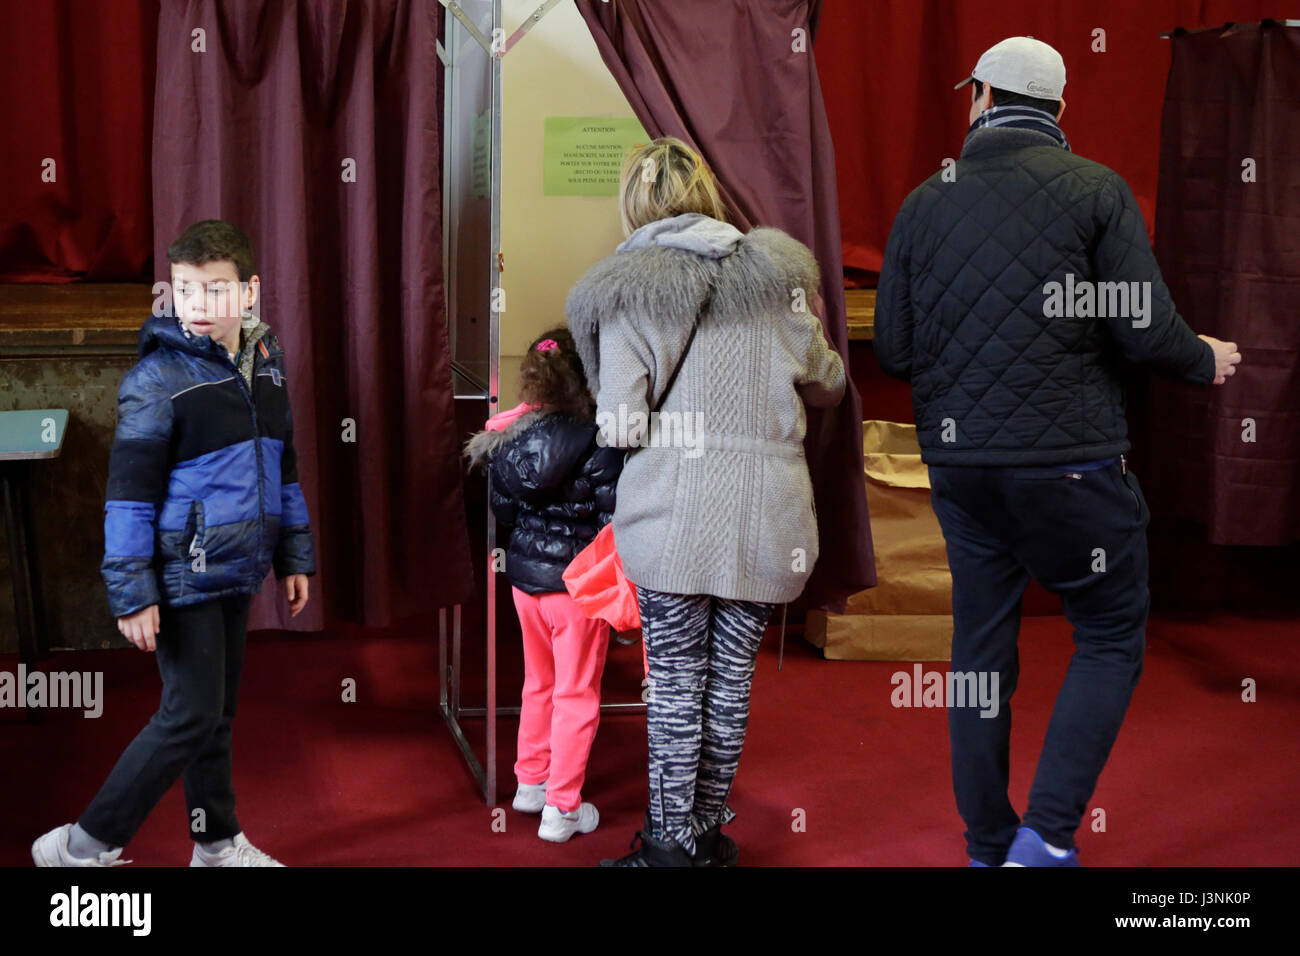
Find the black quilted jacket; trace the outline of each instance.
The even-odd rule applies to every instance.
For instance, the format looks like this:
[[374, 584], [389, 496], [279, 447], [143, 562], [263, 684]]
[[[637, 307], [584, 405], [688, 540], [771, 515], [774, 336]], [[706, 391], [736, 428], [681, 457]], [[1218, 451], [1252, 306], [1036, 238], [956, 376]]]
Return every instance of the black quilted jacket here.
[[472, 465], [490, 464], [490, 504], [501, 528], [512, 529], [505, 559], [505, 574], [512, 585], [529, 594], [567, 591], [561, 575], [571, 561], [613, 517], [617, 486], [627, 449], [597, 445], [595, 422], [537, 409], [518, 416], [505, 430], [478, 432], [467, 444], [466, 453]]
[[[1214, 355], [1177, 314], [1152, 253], [1141, 213], [1127, 185], [1113, 170], [1064, 150], [1047, 134], [1025, 129], [983, 128], [972, 133], [946, 182], [942, 170], [915, 189], [904, 202], [889, 237], [877, 295], [873, 346], [885, 371], [910, 381], [923, 461], [941, 465], [1021, 465], [1066, 463], [1114, 456], [1129, 449], [1120, 375], [1124, 362], [1149, 364], [1173, 378], [1207, 384], [1214, 378]], [[1089, 309], [1078, 297], [1081, 283], [1136, 283], [1149, 308], [1145, 316], [1123, 316], [1048, 315], [1072, 285], [1072, 313]], [[1092, 312], [1119, 310], [1118, 289], [1112, 285], [1093, 298]], [[1061, 283], [1061, 293], [1054, 297], [1049, 283]]]

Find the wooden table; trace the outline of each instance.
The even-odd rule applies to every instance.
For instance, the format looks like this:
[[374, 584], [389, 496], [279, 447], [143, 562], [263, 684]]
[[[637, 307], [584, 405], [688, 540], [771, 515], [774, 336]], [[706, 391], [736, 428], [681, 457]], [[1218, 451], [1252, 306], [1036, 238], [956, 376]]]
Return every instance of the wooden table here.
[[849, 340], [869, 340], [873, 339], [876, 296], [876, 289], [845, 289], [846, 315], [846, 322]]

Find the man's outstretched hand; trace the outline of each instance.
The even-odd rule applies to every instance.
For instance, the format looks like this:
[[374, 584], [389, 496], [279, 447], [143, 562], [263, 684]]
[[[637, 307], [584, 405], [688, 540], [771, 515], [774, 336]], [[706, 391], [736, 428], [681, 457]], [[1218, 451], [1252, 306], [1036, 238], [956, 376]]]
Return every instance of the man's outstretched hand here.
[[291, 617], [297, 615], [307, 603], [309, 587], [307, 575], [301, 574], [288, 575], [284, 580], [286, 597], [289, 603], [291, 611]]
[[1233, 342], [1225, 342], [1206, 335], [1197, 336], [1212, 347], [1215, 358], [1215, 376], [1213, 384], [1218, 385], [1224, 384], [1229, 376], [1235, 374], [1236, 367], [1241, 361], [1242, 357], [1237, 348], [1237, 344]]

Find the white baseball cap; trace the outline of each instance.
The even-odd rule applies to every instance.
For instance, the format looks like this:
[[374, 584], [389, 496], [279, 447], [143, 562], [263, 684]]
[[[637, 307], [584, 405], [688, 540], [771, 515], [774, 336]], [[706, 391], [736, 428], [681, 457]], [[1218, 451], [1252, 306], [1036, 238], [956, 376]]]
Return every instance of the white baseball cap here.
[[998, 89], [1046, 100], [1060, 100], [1066, 81], [1065, 65], [1062, 57], [1052, 46], [1031, 37], [1011, 37], [996, 44], [982, 54], [970, 76], [953, 88], [957, 90], [977, 79]]

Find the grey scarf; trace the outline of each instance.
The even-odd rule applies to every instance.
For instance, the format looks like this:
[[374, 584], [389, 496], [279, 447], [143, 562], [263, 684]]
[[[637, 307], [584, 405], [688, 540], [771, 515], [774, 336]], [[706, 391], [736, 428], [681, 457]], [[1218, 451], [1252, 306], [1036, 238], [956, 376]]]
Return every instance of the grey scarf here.
[[1031, 129], [1052, 136], [1062, 148], [1070, 151], [1069, 143], [1053, 116], [1044, 110], [1020, 105], [993, 106], [980, 114], [971, 126], [967, 137], [982, 127], [1003, 127]]

